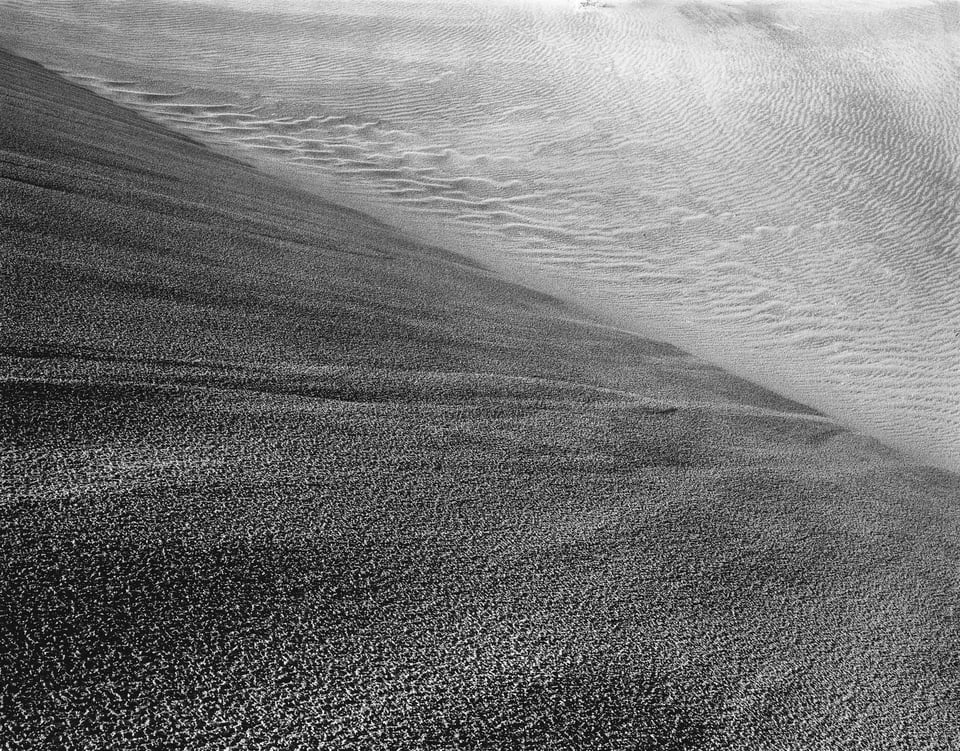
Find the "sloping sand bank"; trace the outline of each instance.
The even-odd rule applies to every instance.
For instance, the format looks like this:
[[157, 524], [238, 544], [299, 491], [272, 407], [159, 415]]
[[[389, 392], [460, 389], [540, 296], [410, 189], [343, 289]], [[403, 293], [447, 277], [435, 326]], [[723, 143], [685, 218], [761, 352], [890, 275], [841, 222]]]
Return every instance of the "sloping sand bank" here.
[[19, 58], [0, 55], [0, 734], [12, 747], [395, 748], [948, 748], [960, 725], [957, 599], [960, 479], [918, 465], [815, 414], [663, 345], [582, 320], [577, 312], [437, 249], [420, 247], [360, 215], [325, 204], [153, 125]]

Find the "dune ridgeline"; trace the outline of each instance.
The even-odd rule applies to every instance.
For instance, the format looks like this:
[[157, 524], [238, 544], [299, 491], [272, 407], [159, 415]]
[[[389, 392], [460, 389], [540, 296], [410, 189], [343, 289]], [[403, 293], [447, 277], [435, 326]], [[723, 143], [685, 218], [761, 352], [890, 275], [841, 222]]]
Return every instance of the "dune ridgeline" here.
[[126, 111], [21, 58], [0, 56], [0, 489], [0, 737], [5, 748], [411, 748], [704, 749], [950, 748], [960, 726], [957, 592], [960, 479], [920, 465], [815, 413], [665, 345], [625, 333], [439, 249], [422, 246], [359, 214], [330, 205]]

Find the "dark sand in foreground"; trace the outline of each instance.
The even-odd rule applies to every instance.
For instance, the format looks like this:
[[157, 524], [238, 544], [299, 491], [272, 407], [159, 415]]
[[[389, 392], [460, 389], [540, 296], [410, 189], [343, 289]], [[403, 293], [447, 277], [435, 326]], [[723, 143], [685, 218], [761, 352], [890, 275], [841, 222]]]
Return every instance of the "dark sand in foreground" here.
[[573, 748], [708, 749], [951, 748], [960, 727], [960, 643], [958, 633], [960, 478], [918, 465], [801, 407], [666, 346], [589, 322], [561, 303], [500, 279], [469, 261], [410, 242], [371, 220], [322, 202], [145, 121], [21, 59], [0, 53], [0, 744], [4, 748]]

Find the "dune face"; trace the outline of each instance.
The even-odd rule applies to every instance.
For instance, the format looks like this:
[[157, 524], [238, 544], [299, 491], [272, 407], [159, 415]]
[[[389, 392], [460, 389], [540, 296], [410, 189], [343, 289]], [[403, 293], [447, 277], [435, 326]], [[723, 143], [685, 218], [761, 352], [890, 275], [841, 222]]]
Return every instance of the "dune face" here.
[[506, 282], [470, 261], [406, 239], [397, 232], [212, 152], [19, 58], [0, 52], [0, 675], [0, 737], [9, 748], [542, 748], [565, 749], [951, 748], [959, 726], [956, 599], [960, 479], [916, 464], [812, 411], [674, 349], [598, 323], [565, 303]]
[[0, 41], [171, 127], [301, 181], [321, 194], [358, 206], [408, 230], [577, 299], [635, 329], [649, 332], [808, 403], [922, 458], [955, 470], [960, 452], [958, 217], [960, 90], [957, 62], [959, 17], [955, 3], [909, 3], [518, 2], [301, 2], [216, 2], [78, 3], [46, 1], [0, 5]]

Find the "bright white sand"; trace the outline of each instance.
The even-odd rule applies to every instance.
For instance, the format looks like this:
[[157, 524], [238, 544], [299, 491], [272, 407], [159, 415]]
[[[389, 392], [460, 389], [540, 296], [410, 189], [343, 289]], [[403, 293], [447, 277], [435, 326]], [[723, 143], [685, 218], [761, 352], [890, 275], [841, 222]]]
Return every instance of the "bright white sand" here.
[[474, 256], [501, 271], [590, 305], [628, 327], [666, 339], [928, 459], [955, 468], [960, 451], [958, 216], [960, 81], [955, 61], [960, 18], [951, 4], [882, 4], [740, 3], [618, 3], [577, 13], [571, 3], [380, 2], [335, 0], [274, 8], [273, 4], [138, 3], [37, 3], [0, 9], [0, 42], [75, 75], [87, 86], [195, 137], [298, 180], [329, 198], [371, 211], [419, 237]]

